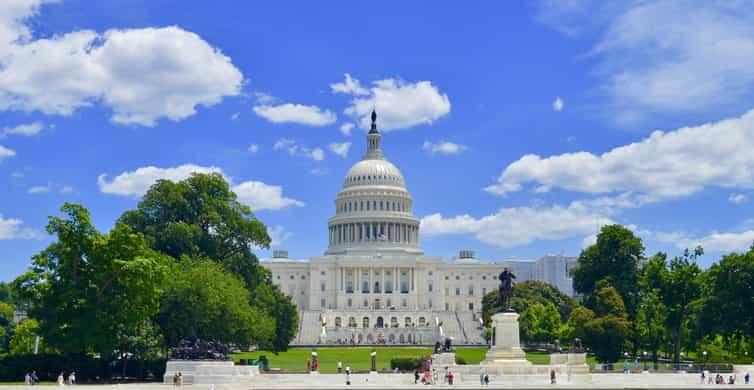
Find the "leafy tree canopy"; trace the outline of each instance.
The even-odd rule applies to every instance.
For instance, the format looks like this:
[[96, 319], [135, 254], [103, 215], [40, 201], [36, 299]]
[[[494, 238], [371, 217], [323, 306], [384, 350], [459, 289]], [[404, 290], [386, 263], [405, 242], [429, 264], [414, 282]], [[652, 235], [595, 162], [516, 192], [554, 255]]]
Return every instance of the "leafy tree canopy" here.
[[520, 316], [519, 320], [521, 336], [524, 341], [532, 342], [547, 343], [553, 342], [558, 338], [561, 325], [561, 318], [554, 304], [548, 302], [544, 304], [540, 303], [536, 303], [526, 308]]

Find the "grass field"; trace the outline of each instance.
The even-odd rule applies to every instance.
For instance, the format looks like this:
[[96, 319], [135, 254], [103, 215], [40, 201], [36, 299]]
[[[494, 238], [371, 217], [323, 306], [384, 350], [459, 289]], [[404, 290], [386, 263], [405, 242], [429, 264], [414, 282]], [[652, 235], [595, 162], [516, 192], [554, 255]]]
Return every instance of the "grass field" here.
[[[368, 371], [370, 367], [370, 359], [371, 347], [324, 347], [317, 348], [320, 372], [327, 373], [336, 372], [339, 359], [343, 363], [343, 367], [349, 366], [355, 371]], [[293, 348], [277, 354], [269, 351], [260, 351], [240, 353], [232, 355], [234, 362], [243, 359], [257, 359], [262, 355], [266, 355], [271, 368], [280, 370], [284, 372], [306, 372], [306, 360], [311, 358], [311, 348]], [[432, 347], [377, 347], [377, 370], [390, 370], [390, 360], [397, 357], [420, 357], [429, 356], [432, 351]], [[484, 359], [487, 349], [482, 347], [458, 347], [456, 351], [457, 356], [463, 358], [467, 364], [477, 364]], [[527, 359], [534, 364], [549, 364], [549, 355], [545, 353], [527, 353]]]

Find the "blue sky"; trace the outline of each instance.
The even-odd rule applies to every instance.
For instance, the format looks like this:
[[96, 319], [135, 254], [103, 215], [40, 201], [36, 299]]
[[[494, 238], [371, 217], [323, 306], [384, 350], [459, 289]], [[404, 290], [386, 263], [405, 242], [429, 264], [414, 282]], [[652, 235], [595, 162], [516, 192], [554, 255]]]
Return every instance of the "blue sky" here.
[[754, 181], [754, 103], [754, 11], [744, 4], [661, 2], [482, 2], [463, 8], [449, 2], [257, 2], [140, 1], [12, 0], [0, 11], [0, 280], [10, 280], [25, 270], [31, 257], [51, 241], [44, 231], [45, 220], [67, 201], [86, 204], [100, 230], [107, 231], [122, 212], [135, 207], [141, 193], [157, 178], [181, 179], [193, 171], [221, 171], [270, 229], [276, 245], [298, 259], [321, 254], [326, 250], [326, 221], [334, 212], [333, 200], [349, 167], [363, 155], [366, 114], [376, 107], [386, 156], [402, 170], [415, 201], [415, 214], [421, 218], [425, 253], [449, 258], [464, 248], [475, 249], [481, 259], [536, 258], [548, 253], [579, 254], [601, 224], [615, 222], [630, 226], [644, 239], [648, 254], [660, 250], [673, 254], [700, 243], [708, 250], [702, 264], [708, 265], [726, 252], [747, 249], [754, 239], [752, 192]]

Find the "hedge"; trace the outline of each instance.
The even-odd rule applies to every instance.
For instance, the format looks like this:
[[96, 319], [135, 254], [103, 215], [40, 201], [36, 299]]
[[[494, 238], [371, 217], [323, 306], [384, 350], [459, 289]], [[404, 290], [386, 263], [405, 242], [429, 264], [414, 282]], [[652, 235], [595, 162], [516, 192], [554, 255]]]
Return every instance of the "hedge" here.
[[[76, 372], [77, 381], [82, 382], [102, 381], [121, 377], [122, 371], [122, 362], [118, 360], [111, 362], [84, 354], [57, 355], [53, 354], [41, 354], [33, 355], [8, 355], [0, 358], [0, 381], [23, 381], [25, 374], [35, 369], [40, 380], [55, 380], [62, 370], [66, 376], [72, 371]], [[132, 360], [128, 360], [126, 375], [127, 379], [152, 380], [161, 380], [165, 370], [166, 359], [144, 360]]]
[[391, 359], [390, 363], [391, 369], [397, 368], [404, 371], [411, 370], [422, 369], [424, 358], [404, 357], [400, 357]]

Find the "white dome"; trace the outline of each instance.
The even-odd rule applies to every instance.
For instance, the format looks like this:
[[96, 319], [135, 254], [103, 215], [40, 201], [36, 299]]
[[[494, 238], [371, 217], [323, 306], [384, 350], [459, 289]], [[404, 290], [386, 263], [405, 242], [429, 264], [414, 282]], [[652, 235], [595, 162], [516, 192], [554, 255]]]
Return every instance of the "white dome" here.
[[403, 176], [398, 168], [387, 160], [379, 159], [367, 159], [360, 161], [353, 165], [346, 175], [344, 181], [343, 188], [354, 186], [367, 185], [380, 185], [397, 186], [405, 188], [405, 182]]

